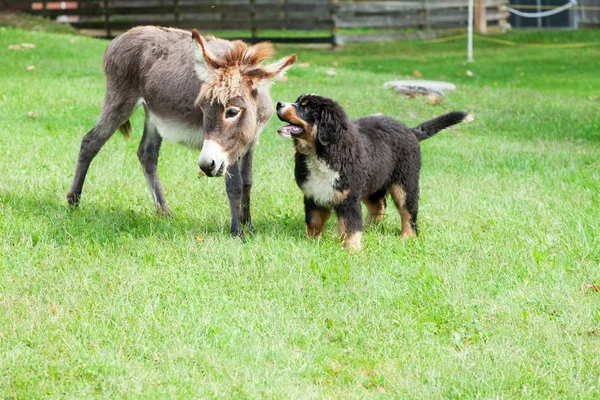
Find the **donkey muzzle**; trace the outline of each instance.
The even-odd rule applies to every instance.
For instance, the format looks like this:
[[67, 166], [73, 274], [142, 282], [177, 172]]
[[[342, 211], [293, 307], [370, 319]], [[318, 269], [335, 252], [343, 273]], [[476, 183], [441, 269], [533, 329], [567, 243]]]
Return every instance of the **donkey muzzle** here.
[[213, 140], [205, 140], [199, 158], [199, 167], [208, 177], [220, 176], [223, 174], [228, 165], [227, 159], [227, 155], [221, 146]]

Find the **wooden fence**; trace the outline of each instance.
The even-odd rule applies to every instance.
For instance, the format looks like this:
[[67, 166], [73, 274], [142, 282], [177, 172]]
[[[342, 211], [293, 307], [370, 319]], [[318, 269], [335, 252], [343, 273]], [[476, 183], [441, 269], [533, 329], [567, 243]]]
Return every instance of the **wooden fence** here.
[[596, 0], [579, 0], [578, 3], [579, 7], [578, 14], [578, 18], [579, 26], [584, 28], [599, 27], [600, 25], [600, 1]]
[[[418, 37], [428, 30], [434, 30], [458, 28], [467, 28], [469, 0], [415, 0], [411, 1], [403, 0], [388, 0], [366, 1], [345, 1], [340, 3], [340, 7], [336, 14], [336, 29], [368, 28], [382, 31], [387, 33], [376, 33], [365, 35], [340, 35], [337, 40], [344, 43], [353, 41], [394, 39], [403, 37], [406, 32], [390, 33], [390, 31], [412, 29], [417, 30]], [[483, 33], [487, 33], [488, 29], [504, 30], [509, 13], [504, 9], [509, 0], [475, 0], [475, 21], [477, 29]]]
[[[347, 34], [355, 28], [367, 28], [379, 31], [385, 30], [384, 34], [359, 35], [364, 39], [370, 40], [383, 39], [397, 31], [413, 28], [417, 30], [466, 27], [469, 0], [358, 0], [228, 0], [81, 0], [64, 2], [32, 0], [2, 0], [9, 8], [68, 22], [78, 29], [92, 30], [96, 36], [113, 37], [120, 32], [137, 25], [158, 25], [176, 27], [184, 29], [198, 28], [201, 32], [214, 31], [232, 31], [240, 37], [252, 41], [264, 40], [294, 42], [330, 42], [334, 44], [359, 40], [357, 35]], [[509, 0], [475, 0], [478, 7], [478, 27], [501, 26], [509, 16], [501, 8]], [[299, 33], [280, 35], [270, 33], [272, 37], [265, 37], [263, 31], [315, 31], [321, 34], [305, 34]]]

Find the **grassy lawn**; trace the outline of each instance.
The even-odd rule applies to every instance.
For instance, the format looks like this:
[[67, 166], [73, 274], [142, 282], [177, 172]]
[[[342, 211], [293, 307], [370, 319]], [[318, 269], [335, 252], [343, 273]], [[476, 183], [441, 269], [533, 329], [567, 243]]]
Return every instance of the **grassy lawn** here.
[[[472, 110], [476, 119], [423, 142], [419, 239], [400, 241], [400, 218], [391, 206], [381, 225], [363, 233], [364, 251], [353, 255], [342, 250], [333, 219], [319, 242], [304, 237], [302, 196], [293, 179], [292, 144], [275, 134], [280, 122], [275, 118], [267, 125], [256, 153], [252, 211], [257, 232], [245, 242], [229, 237], [229, 214], [223, 179], [198, 177], [197, 152], [165, 143], [158, 169], [175, 217], [157, 218], [136, 154], [144, 118], [141, 109], [133, 118], [134, 137], [129, 142], [116, 133], [91, 165], [79, 210], [69, 211], [65, 200], [82, 136], [95, 124], [105, 88], [100, 59], [108, 42], [74, 35], [0, 28], [0, 398], [76, 397], [141, 398], [591, 398], [600, 398], [600, 293], [581, 285], [600, 283], [600, 30], [568, 32], [516, 32], [499, 38], [524, 43], [597, 42], [596, 46], [569, 49], [512, 47], [476, 39], [474, 64], [465, 65], [465, 41], [419, 41], [360, 44], [333, 51], [304, 47], [278, 46], [280, 56], [295, 51], [306, 68], [295, 66], [288, 73], [289, 80], [272, 86], [273, 100], [293, 101], [301, 93], [314, 92], [338, 99], [352, 117], [381, 112], [413, 124], [451, 110]], [[454, 81], [459, 88], [436, 106], [427, 98], [406, 99], [382, 87], [385, 81], [411, 76], [416, 69], [426, 78]], [[9, 44], [34, 43], [36, 48], [8, 51]]]

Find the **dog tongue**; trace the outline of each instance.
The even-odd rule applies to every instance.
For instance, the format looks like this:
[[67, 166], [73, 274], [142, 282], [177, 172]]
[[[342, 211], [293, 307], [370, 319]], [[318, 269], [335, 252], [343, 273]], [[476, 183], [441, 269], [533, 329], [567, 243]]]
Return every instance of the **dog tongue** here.
[[301, 133], [303, 129], [299, 126], [293, 125], [288, 125], [280, 128], [278, 130], [279, 133], [288, 135], [297, 134]]

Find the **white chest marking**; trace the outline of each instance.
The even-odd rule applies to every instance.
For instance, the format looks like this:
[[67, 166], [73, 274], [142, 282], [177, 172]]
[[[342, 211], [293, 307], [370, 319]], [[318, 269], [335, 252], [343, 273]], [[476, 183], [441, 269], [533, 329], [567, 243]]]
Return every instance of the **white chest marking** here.
[[177, 121], [162, 119], [154, 114], [150, 113], [150, 123], [156, 126], [158, 132], [162, 138], [170, 142], [176, 143], [180, 143], [195, 149], [201, 149], [203, 142], [203, 133], [201, 128], [195, 128]]
[[314, 157], [308, 157], [306, 160], [306, 164], [309, 172], [307, 179], [302, 185], [302, 189], [307, 198], [312, 198], [317, 204], [324, 205], [329, 205], [333, 202], [334, 198], [339, 192], [334, 187], [335, 183], [339, 180], [339, 176], [338, 172], [332, 170], [323, 162]]

